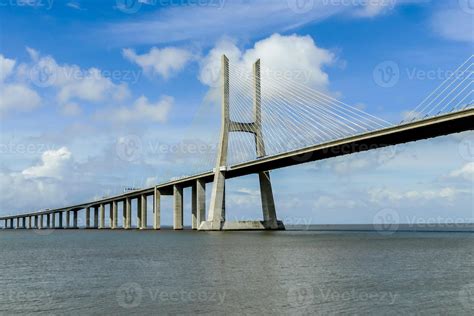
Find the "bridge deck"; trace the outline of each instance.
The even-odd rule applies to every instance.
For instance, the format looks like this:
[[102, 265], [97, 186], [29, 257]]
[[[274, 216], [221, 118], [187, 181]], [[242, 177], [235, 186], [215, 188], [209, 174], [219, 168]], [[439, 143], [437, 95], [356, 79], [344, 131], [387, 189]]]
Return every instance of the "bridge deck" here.
[[[469, 109], [395, 126], [342, 139], [308, 147], [231, 166], [226, 170], [226, 178], [232, 178], [247, 175], [263, 171], [276, 169], [323, 159], [399, 144], [466, 131], [474, 129], [474, 109]], [[1, 220], [66, 211], [77, 210], [121, 200], [128, 198], [135, 198], [141, 195], [154, 195], [154, 187], [129, 192], [95, 201], [49, 210], [0, 217]], [[173, 185], [178, 185], [186, 187], [190, 186], [198, 179], [202, 179], [206, 182], [213, 182], [213, 171], [182, 178], [157, 185], [163, 195], [172, 194]]]

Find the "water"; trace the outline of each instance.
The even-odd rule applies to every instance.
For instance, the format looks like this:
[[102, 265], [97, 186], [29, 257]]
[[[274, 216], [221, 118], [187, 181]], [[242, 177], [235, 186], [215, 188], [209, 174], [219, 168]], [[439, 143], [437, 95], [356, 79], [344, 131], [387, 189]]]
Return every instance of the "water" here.
[[317, 314], [430, 315], [435, 314], [472, 315], [474, 308], [474, 233], [398, 233], [386, 236], [375, 233], [323, 232], [217, 232], [209, 233], [186, 231], [177, 232], [169, 231], [53, 231], [0, 231], [0, 314], [23, 314], [28, 313], [82, 315], [116, 314], [123, 315], [150, 313], [157, 314]]

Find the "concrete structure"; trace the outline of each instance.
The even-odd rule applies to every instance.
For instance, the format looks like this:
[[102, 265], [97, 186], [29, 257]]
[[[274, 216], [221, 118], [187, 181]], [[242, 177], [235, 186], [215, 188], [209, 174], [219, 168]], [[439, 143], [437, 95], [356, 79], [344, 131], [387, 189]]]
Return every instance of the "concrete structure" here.
[[261, 113], [261, 103], [260, 60], [255, 63], [253, 68], [254, 86], [254, 91], [253, 95], [254, 99], [253, 109], [254, 113], [254, 120], [252, 123], [236, 122], [231, 120], [230, 116], [229, 99], [229, 61], [225, 55], [222, 58], [222, 120], [220, 139], [220, 143], [217, 155], [217, 164], [215, 168], [213, 186], [210, 204], [208, 220], [200, 223], [199, 230], [216, 230], [231, 229], [235, 230], [250, 229], [284, 229], [283, 223], [277, 220], [269, 171], [265, 170], [258, 172], [260, 184], [260, 188], [262, 204], [263, 221], [246, 221], [230, 223], [226, 221], [225, 192], [226, 171], [229, 140], [229, 133], [234, 132], [252, 133], [255, 139], [257, 160], [265, 156], [265, 148], [262, 130]]
[[[474, 129], [474, 109], [470, 108], [419, 120], [306, 147], [270, 156], [266, 155], [262, 124], [260, 92], [260, 61], [255, 62], [253, 73], [253, 122], [249, 123], [231, 121], [229, 113], [229, 62], [225, 55], [222, 59], [222, 122], [219, 149], [217, 155], [216, 166], [214, 170], [168, 182], [153, 187], [128, 192], [96, 201], [50, 210], [0, 217], [3, 228], [13, 229], [16, 220], [16, 228], [25, 228], [28, 218], [28, 228], [78, 228], [78, 213], [85, 211], [85, 228], [107, 228], [105, 220], [105, 205], [109, 206], [110, 227], [114, 229], [120, 228], [118, 224], [118, 206], [122, 204], [123, 229], [132, 229], [132, 214], [137, 216], [137, 229], [147, 229], [147, 198], [153, 196], [153, 229], [161, 229], [161, 196], [173, 196], [173, 228], [177, 230], [183, 229], [183, 194], [185, 188], [192, 188], [192, 205], [191, 210], [192, 228], [202, 230], [284, 229], [283, 223], [277, 220], [270, 175], [269, 171], [276, 169], [383, 147], [466, 131]], [[231, 222], [226, 221], [225, 188], [225, 180], [257, 173], [259, 179], [263, 219], [259, 221]], [[230, 133], [251, 133], [255, 140], [256, 160], [228, 166], [227, 155]], [[206, 187], [207, 183], [212, 183], [212, 192], [206, 220]], [[57, 213], [59, 217], [57, 226], [55, 218]], [[93, 211], [93, 223], [91, 223], [91, 211]], [[64, 212], [66, 216], [64, 227], [63, 222]], [[137, 200], [136, 207], [132, 201]], [[71, 226], [71, 211], [73, 218]]]

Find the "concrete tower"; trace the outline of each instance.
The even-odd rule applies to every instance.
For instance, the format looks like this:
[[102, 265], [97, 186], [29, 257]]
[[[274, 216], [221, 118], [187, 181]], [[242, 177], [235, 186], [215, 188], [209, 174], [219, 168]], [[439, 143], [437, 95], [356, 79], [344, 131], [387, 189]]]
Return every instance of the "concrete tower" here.
[[256, 154], [258, 158], [266, 156], [262, 130], [261, 111], [260, 59], [253, 66], [254, 87], [253, 110], [254, 121], [250, 123], [238, 122], [230, 120], [229, 98], [230, 92], [229, 61], [227, 57], [223, 55], [221, 68], [222, 92], [221, 127], [220, 140], [214, 174], [214, 179], [207, 222], [205, 221], [201, 223], [199, 230], [262, 230], [266, 229], [271, 230], [284, 229], [283, 223], [277, 219], [269, 171], [258, 172], [259, 178], [263, 217], [263, 221], [242, 221], [232, 222], [226, 221], [225, 198], [225, 185], [227, 165], [227, 160], [229, 140], [229, 133], [234, 132], [244, 132], [253, 134], [255, 138], [256, 150]]

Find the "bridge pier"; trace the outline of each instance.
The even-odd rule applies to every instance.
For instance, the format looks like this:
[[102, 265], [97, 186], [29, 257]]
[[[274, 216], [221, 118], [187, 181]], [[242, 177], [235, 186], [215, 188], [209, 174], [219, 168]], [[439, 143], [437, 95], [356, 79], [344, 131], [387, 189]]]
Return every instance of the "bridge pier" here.
[[63, 229], [64, 228], [63, 225], [63, 212], [58, 212], [58, 227], [59, 229]]
[[111, 229], [116, 229], [118, 226], [118, 201], [113, 201], [111, 207]]
[[66, 211], [66, 225], [65, 225], [68, 230], [70, 227], [70, 211], [68, 211], [70, 210]]
[[98, 229], [99, 225], [99, 208], [96, 204], [96, 206], [94, 206], [94, 220], [93, 227], [94, 229]]
[[101, 202], [99, 209], [99, 222], [98, 229], [104, 229], [105, 227], [105, 205], [102, 203]]
[[183, 189], [182, 187], [178, 185], [174, 185], [173, 188], [173, 229], [176, 230], [182, 230], [183, 228]]
[[153, 228], [158, 231], [161, 227], [161, 191], [155, 187], [154, 189], [153, 204]]
[[140, 212], [140, 216], [141, 222], [138, 228], [142, 230], [147, 228], [147, 196], [144, 194], [143, 194], [139, 196], [139, 201], [140, 201], [139, 205], [138, 212]]
[[74, 210], [73, 213], [73, 229], [78, 229], [78, 210]]
[[137, 206], [136, 210], [137, 222], [136, 228], [139, 229], [141, 229], [142, 223], [141, 218], [142, 220], [141, 208], [142, 210], [142, 201], [140, 196], [136, 199], [137, 201]]
[[127, 229], [131, 229], [132, 224], [132, 220], [131, 216], [132, 210], [131, 211], [132, 206], [132, 202], [130, 197], [127, 197], [125, 201], [125, 222], [124, 228]]
[[192, 187], [192, 229], [195, 230], [198, 228], [197, 217], [197, 185], [195, 182]]
[[90, 227], [90, 207], [87, 207], [85, 213], [85, 219], [86, 217], [85, 222], [86, 220], [85, 225], [85, 226], [88, 230]]
[[254, 121], [250, 123], [236, 122], [231, 120], [230, 111], [229, 95], [230, 95], [229, 61], [225, 55], [222, 58], [222, 90], [221, 129], [219, 149], [217, 153], [216, 165], [214, 173], [214, 179], [209, 211], [208, 219], [199, 225], [199, 230], [280, 230], [284, 229], [283, 223], [277, 220], [269, 172], [267, 171], [258, 173], [259, 177], [262, 205], [263, 221], [244, 221], [226, 222], [225, 195], [225, 187], [227, 164], [227, 159], [229, 140], [229, 133], [234, 132], [241, 132], [254, 134], [257, 158], [261, 158], [266, 156], [261, 118], [261, 94], [260, 71], [260, 59], [255, 63], [253, 68], [254, 86], [254, 98], [253, 107]]

